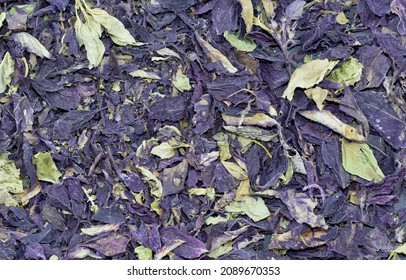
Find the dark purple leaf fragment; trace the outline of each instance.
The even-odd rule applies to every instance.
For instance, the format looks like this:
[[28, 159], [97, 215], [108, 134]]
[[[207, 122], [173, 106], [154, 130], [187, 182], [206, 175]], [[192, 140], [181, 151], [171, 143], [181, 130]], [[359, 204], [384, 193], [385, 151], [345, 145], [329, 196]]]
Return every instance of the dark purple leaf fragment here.
[[156, 101], [148, 107], [149, 114], [150, 118], [163, 121], [167, 120], [172, 121], [176, 121], [181, 119], [184, 117], [186, 106], [183, 96], [176, 96], [174, 97], [167, 97], [163, 98], [159, 97]]
[[173, 242], [177, 240], [185, 241], [185, 242], [175, 249], [174, 250], [175, 254], [186, 259], [195, 259], [199, 257], [204, 253], [207, 252], [205, 244], [197, 238], [191, 236], [186, 233], [181, 229], [171, 226], [173, 227], [166, 227], [161, 230], [161, 236], [163, 243]]
[[406, 148], [406, 123], [399, 118], [396, 113], [388, 102], [383, 102], [385, 99], [385, 94], [381, 92], [366, 91], [368, 92], [359, 92], [355, 94], [355, 97], [359, 106], [367, 118], [372, 127], [389, 143], [395, 148]]
[[375, 88], [380, 86], [385, 78], [387, 73], [390, 68], [390, 62], [389, 58], [385, 56], [380, 48], [372, 46], [362, 46], [357, 53], [359, 54], [359, 60], [363, 66], [363, 74], [360, 81], [356, 84], [355, 90], [359, 91], [368, 88]]
[[44, 251], [44, 248], [39, 243], [35, 242], [32, 243], [26, 246], [26, 250], [24, 254], [25, 258], [29, 260], [44, 260], [46, 259]]
[[9, 244], [1, 242], [0, 243], [0, 260], [11, 260], [16, 258], [17, 254], [12, 248]]
[[55, 6], [61, 11], [65, 11], [66, 8], [69, 2], [69, 0], [46, 0], [50, 3]]
[[84, 245], [87, 247], [92, 248], [96, 250], [102, 254], [108, 257], [111, 257], [116, 255], [121, 254], [126, 252], [127, 245], [130, 240], [128, 237], [115, 233], [112, 234], [104, 238], [98, 239], [97, 241], [90, 243]]
[[394, 36], [390, 34], [387, 34], [380, 33], [376, 34], [377, 41], [383, 51], [389, 55], [395, 65], [397, 65], [401, 72], [405, 72], [406, 70], [406, 47], [402, 44], [400, 40]]
[[187, 9], [196, 3], [196, 0], [180, 0], [176, 1], [168, 0], [158, 0], [157, 2], [161, 4], [163, 7], [172, 11], [177, 12], [183, 11]]

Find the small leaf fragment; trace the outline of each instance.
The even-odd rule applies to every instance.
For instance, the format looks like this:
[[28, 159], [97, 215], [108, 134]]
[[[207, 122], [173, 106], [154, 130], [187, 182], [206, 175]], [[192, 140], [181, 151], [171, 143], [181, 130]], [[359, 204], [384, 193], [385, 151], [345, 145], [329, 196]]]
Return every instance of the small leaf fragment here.
[[337, 14], [336, 19], [337, 23], [341, 24], [339, 25], [344, 25], [348, 23], [349, 22], [348, 17], [347, 19], [344, 13], [344, 12], [341, 12]]
[[307, 89], [317, 84], [323, 80], [325, 76], [329, 74], [330, 72], [339, 61], [330, 61], [327, 59], [321, 60], [317, 59], [305, 63], [299, 67], [295, 69], [291, 77], [287, 87], [283, 94], [282, 98], [283, 97], [291, 101], [293, 99], [295, 88], [302, 88]]
[[229, 43], [236, 49], [239, 51], [248, 52], [252, 52], [257, 46], [254, 42], [248, 39], [239, 39], [237, 34], [229, 31], [225, 31], [227, 32], [224, 32], [224, 36]]
[[18, 194], [23, 192], [23, 183], [20, 177], [20, 170], [16, 168], [16, 167], [13, 161], [8, 159], [8, 157], [10, 154], [8, 151], [0, 155], [0, 205], [3, 204], [7, 206], [16, 206], [18, 205], [17, 201], [13, 198], [12, 194]]
[[222, 161], [223, 166], [224, 166], [231, 175], [238, 180], [242, 181], [248, 178], [248, 175], [246, 171], [237, 164], [233, 162]]
[[160, 80], [161, 78], [158, 74], [151, 72], [147, 72], [143, 70], [139, 69], [140, 70], [136, 70], [129, 73], [132, 77], [145, 78], [147, 78], [156, 80]]
[[250, 33], [252, 29], [253, 25], [254, 12], [253, 7], [251, 0], [237, 0], [240, 2], [242, 9], [241, 15], [244, 21], [246, 28], [246, 33]]
[[178, 89], [180, 92], [187, 91], [191, 90], [192, 87], [191, 87], [189, 79], [186, 75], [182, 73], [181, 67], [178, 67], [177, 71], [172, 82], [176, 89]]
[[174, 156], [175, 156], [176, 152], [174, 148], [167, 142], [164, 142], [158, 145], [153, 148], [152, 147], [151, 154], [152, 154], [161, 158], [162, 159], [168, 159]]
[[8, 85], [9, 87], [12, 78], [12, 74], [15, 72], [14, 62], [9, 52], [6, 52], [1, 63], [0, 64], [0, 93], [4, 93]]
[[62, 174], [57, 168], [55, 164], [51, 155], [51, 152], [40, 152], [36, 154], [35, 154], [33, 159], [33, 163], [36, 167], [36, 171], [38, 180], [53, 183], [59, 183], [59, 179], [62, 175]]
[[317, 107], [320, 111], [323, 110], [324, 105], [323, 104], [323, 103], [327, 96], [329, 92], [328, 90], [316, 86], [316, 87], [308, 89], [304, 91], [306, 95], [309, 99], [311, 99], [316, 103]]
[[210, 44], [204, 40], [203, 39], [198, 33], [195, 33], [198, 42], [205, 51], [207, 56], [209, 56], [209, 57], [212, 62], [216, 62], [219, 61], [228, 72], [233, 73], [235, 73], [239, 70], [233, 66], [226, 56], [225, 56], [219, 51]]
[[152, 260], [152, 250], [150, 248], [143, 246], [139, 246], [135, 248], [134, 247], [134, 252], [138, 255], [138, 259], [141, 260]]
[[92, 226], [88, 228], [81, 228], [81, 232], [89, 236], [96, 236], [103, 233], [115, 231], [119, 230], [120, 224], [107, 224], [105, 225], [98, 225]]
[[338, 83], [342, 85], [351, 86], [355, 84], [357, 82], [361, 80], [362, 74], [363, 66], [357, 59], [353, 57], [349, 57], [345, 62], [336, 69], [331, 72], [327, 78], [328, 79], [334, 82]]
[[0, 28], [1, 28], [6, 17], [6, 13], [5, 12], [1, 12], [3, 13], [0, 13]]
[[270, 211], [269, 210], [265, 204], [264, 200], [260, 197], [257, 197], [245, 196], [243, 200], [240, 205], [241, 205], [241, 210], [255, 222], [257, 222], [266, 218], [270, 215]]
[[49, 59], [52, 58], [52, 54], [40, 43], [40, 41], [28, 33], [24, 32], [20, 32], [13, 35], [14, 40], [15, 40], [22, 45], [21, 46], [25, 48], [30, 52], [40, 57], [45, 57]]
[[351, 174], [356, 175], [364, 179], [369, 181], [373, 181], [377, 183], [381, 181], [385, 176], [378, 165], [377, 161], [372, 151], [366, 143], [362, 143], [352, 142], [342, 139], [341, 143], [342, 149], [342, 164], [345, 170]]

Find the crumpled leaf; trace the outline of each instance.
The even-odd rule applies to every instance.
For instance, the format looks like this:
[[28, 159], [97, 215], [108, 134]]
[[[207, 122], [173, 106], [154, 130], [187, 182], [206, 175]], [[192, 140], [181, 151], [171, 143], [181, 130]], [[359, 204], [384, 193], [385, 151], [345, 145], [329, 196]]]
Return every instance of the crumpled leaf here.
[[322, 111], [324, 107], [323, 103], [327, 96], [329, 92], [328, 90], [316, 86], [316, 87], [308, 89], [304, 91], [306, 95], [309, 99], [311, 99], [316, 103], [317, 107], [320, 111]]
[[13, 39], [19, 43], [30, 52], [40, 57], [45, 57], [49, 59], [52, 58], [52, 54], [42, 45], [40, 41], [39, 41], [34, 37], [28, 33], [24, 32], [21, 32], [13, 34]]
[[295, 1], [288, 5], [285, 12], [287, 21], [291, 21], [300, 19], [302, 17], [304, 5], [306, 4], [306, 1], [300, 0], [295, 0]]
[[189, 79], [186, 75], [182, 73], [181, 67], [178, 67], [177, 71], [172, 82], [176, 89], [178, 89], [180, 92], [187, 91], [191, 90], [192, 87], [191, 87]]
[[254, 14], [253, 7], [251, 0], [237, 0], [240, 2], [242, 9], [241, 15], [244, 21], [246, 28], [246, 33], [250, 33], [252, 29], [253, 23]]
[[385, 99], [386, 92], [362, 91], [354, 95], [358, 105], [367, 118], [370, 125], [389, 143], [396, 149], [406, 147], [406, 122], [399, 117], [391, 106], [392, 105], [381, 101]]
[[280, 192], [281, 200], [284, 202], [293, 218], [299, 223], [305, 223], [312, 227], [319, 227], [324, 229], [328, 228], [323, 216], [314, 214], [314, 210], [318, 203], [310, 197], [305, 193], [299, 192], [298, 193], [291, 189], [287, 189], [289, 190]]
[[242, 212], [243, 213], [250, 217], [254, 222], [257, 222], [266, 218], [271, 214], [263, 199], [259, 197], [244, 196], [243, 200], [238, 202], [236, 201], [231, 202], [228, 206], [224, 207], [227, 212], [234, 213]]
[[248, 178], [248, 175], [246, 171], [239, 165], [237, 163], [225, 161], [222, 161], [223, 166], [224, 166], [231, 175], [238, 180], [242, 181]]
[[230, 126], [251, 125], [256, 125], [262, 127], [272, 127], [278, 125], [278, 123], [275, 119], [264, 113], [257, 113], [252, 116], [238, 117], [222, 114], [222, 117], [226, 124]]
[[252, 52], [257, 46], [254, 42], [250, 40], [245, 38], [241, 40], [242, 39], [239, 39], [237, 34], [229, 31], [225, 31], [227, 32], [224, 32], [224, 36], [229, 43], [236, 49], [239, 51], [248, 52]]
[[17, 201], [13, 198], [11, 194], [18, 194], [23, 192], [23, 183], [20, 177], [20, 171], [16, 167], [13, 161], [8, 159], [10, 153], [6, 152], [0, 155], [0, 204], [3, 204], [7, 206], [14, 206], [18, 205]]
[[132, 45], [136, 45], [136, 41], [130, 33], [125, 27], [122, 22], [115, 17], [109, 14], [106, 11], [96, 8], [92, 9], [87, 9], [87, 10], [96, 22], [103, 26], [109, 34], [112, 41], [116, 44], [121, 46]]
[[141, 166], [139, 166], [135, 169], [139, 172], [144, 176], [144, 178], [148, 183], [150, 185], [151, 189], [150, 193], [157, 198], [163, 197], [162, 196], [163, 189], [162, 185], [162, 182], [150, 171], [146, 168]]
[[291, 101], [293, 99], [295, 88], [302, 88], [307, 89], [317, 84], [323, 80], [325, 76], [329, 74], [330, 72], [339, 61], [329, 61], [328, 59], [320, 60], [316, 59], [308, 62], [295, 69], [291, 77], [287, 87], [284, 92], [282, 97], [283, 97]]
[[402, 36], [406, 35], [406, 3], [402, 0], [393, 0], [390, 5], [391, 11], [396, 14], [397, 14], [399, 18], [399, 22], [397, 26], [397, 31], [398, 29], [399, 34], [404, 35]]
[[6, 14], [7, 13], [4, 12], [0, 13], [0, 29], [2, 27], [3, 23], [6, 18]]
[[345, 61], [345, 62], [336, 69], [333, 70], [327, 77], [327, 79], [340, 84], [342, 85], [351, 86], [355, 84], [356, 82], [360, 81], [362, 76], [363, 66], [357, 59], [351, 56]]
[[96, 250], [104, 255], [108, 257], [111, 257], [126, 252], [126, 248], [128, 243], [131, 239], [125, 236], [116, 233], [112, 233], [112, 234], [104, 238], [99, 239], [94, 242], [86, 244], [86, 247], [92, 248]]
[[220, 155], [220, 159], [221, 161], [225, 161], [231, 158], [232, 156], [230, 152], [230, 148], [228, 142], [228, 135], [222, 132], [218, 133], [213, 136], [213, 139], [217, 141], [217, 144], [219, 148]]
[[235, 73], [239, 70], [233, 66], [226, 56], [225, 56], [219, 51], [207, 42], [196, 32], [195, 34], [198, 42], [204, 50], [206, 54], [210, 59], [213, 62], [220, 62], [227, 71], [231, 73]]
[[393, 250], [391, 250], [389, 257], [389, 259], [393, 259], [397, 254], [401, 254], [406, 255], [406, 243], [403, 243]]
[[14, 66], [14, 62], [9, 52], [6, 52], [1, 63], [0, 64], [0, 93], [3, 93], [10, 84], [12, 78], [12, 74], [13, 74], [15, 70]]
[[138, 255], [138, 259], [141, 260], [152, 260], [152, 250], [150, 248], [143, 246], [139, 246], [135, 248], [134, 247], [134, 252]]
[[223, 126], [224, 129], [228, 131], [236, 134], [242, 136], [253, 139], [255, 139], [263, 141], [270, 141], [276, 137], [276, 134], [273, 134], [267, 130], [252, 126], [237, 126], [239, 127], [231, 126]]
[[356, 175], [364, 179], [369, 181], [373, 181], [377, 183], [381, 181], [385, 176], [382, 171], [378, 165], [377, 161], [372, 151], [366, 143], [349, 142], [343, 138], [341, 143], [342, 147], [342, 164], [345, 170], [351, 174]]
[[147, 72], [143, 70], [139, 69], [140, 70], [135, 70], [129, 73], [132, 77], [147, 78], [156, 80], [160, 80], [161, 78], [158, 74], [151, 72]]
[[326, 126], [336, 132], [340, 134], [346, 138], [350, 140], [361, 141], [366, 141], [365, 137], [357, 132], [357, 129], [351, 126], [344, 123], [329, 111], [325, 110], [308, 110], [306, 111], [299, 111], [300, 114], [306, 118], [319, 123]]
[[114, 232], [118, 230], [120, 226], [120, 224], [107, 224], [105, 225], [97, 225], [86, 228], [81, 228], [81, 232], [89, 236], [96, 236], [100, 234], [114, 231]]
[[344, 25], [348, 23], [349, 21], [345, 15], [345, 13], [343, 12], [339, 12], [341, 13], [338, 13], [336, 17], [336, 21], [341, 25]]
[[198, 196], [202, 195], [205, 196], [211, 200], [213, 200], [215, 197], [215, 189], [210, 187], [208, 188], [192, 188], [188, 189], [188, 192], [190, 196]]
[[329, 240], [324, 237], [328, 234], [328, 231], [321, 229], [313, 229], [307, 228], [305, 232], [301, 234], [295, 233], [289, 230], [289, 231], [278, 234], [273, 234], [272, 239], [269, 245], [269, 249], [277, 249], [281, 250], [291, 248], [289, 249], [299, 250], [301, 249], [312, 248], [326, 244]]
[[151, 154], [159, 157], [162, 159], [168, 159], [176, 155], [176, 150], [167, 142], [163, 142], [157, 146], [153, 147], [151, 151]]
[[36, 167], [36, 172], [38, 180], [49, 182], [55, 184], [59, 182], [59, 178], [63, 175], [62, 174], [57, 168], [55, 164], [51, 155], [51, 152], [40, 152], [36, 154], [35, 154], [33, 158], [33, 163]]
[[89, 60], [89, 69], [96, 67], [100, 64], [104, 54], [105, 50], [104, 44], [102, 42], [99, 38], [99, 32], [96, 27], [90, 25], [84, 24], [78, 17], [74, 25], [75, 30], [77, 38], [79, 43], [79, 47], [83, 45], [85, 46], [88, 62]]

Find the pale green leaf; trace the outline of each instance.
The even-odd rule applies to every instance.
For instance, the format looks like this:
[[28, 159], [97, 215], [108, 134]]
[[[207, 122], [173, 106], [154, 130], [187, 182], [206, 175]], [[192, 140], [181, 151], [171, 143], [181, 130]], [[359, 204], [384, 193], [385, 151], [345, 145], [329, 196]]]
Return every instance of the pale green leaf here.
[[232, 251], [233, 247], [232, 246], [233, 242], [231, 241], [227, 243], [218, 247], [214, 250], [208, 254], [208, 257], [215, 259], [231, 251]]
[[229, 173], [235, 178], [240, 181], [244, 180], [248, 178], [248, 175], [246, 171], [237, 164], [233, 162], [222, 161], [223, 166], [224, 166]]
[[211, 216], [206, 218], [205, 220], [205, 224], [208, 225], [212, 225], [223, 222], [227, 222], [230, 218], [232, 216], [228, 215], [226, 217], [218, 215], [219, 216]]
[[211, 200], [213, 200], [215, 196], [215, 189], [210, 187], [208, 188], [194, 188], [188, 189], [188, 192], [190, 196], [198, 196], [203, 195], [210, 199]]
[[345, 12], [341, 12], [337, 14], [336, 19], [337, 23], [341, 24], [339, 25], [344, 25], [348, 23], [349, 21], [346, 17], [344, 13]]
[[197, 40], [200, 45], [204, 50], [209, 57], [212, 62], [220, 62], [227, 71], [231, 73], [235, 73], [239, 70], [233, 66], [226, 56], [225, 56], [219, 51], [207, 42], [197, 33], [195, 33], [196, 35]]
[[222, 117], [224, 121], [225, 121], [227, 125], [237, 126], [244, 125], [255, 125], [263, 127], [272, 127], [279, 124], [278, 123], [274, 118], [273, 118], [264, 113], [257, 113], [252, 116], [238, 117], [222, 114]]
[[353, 127], [344, 123], [333, 114], [329, 111], [325, 110], [320, 111], [318, 110], [308, 110], [304, 111], [299, 111], [300, 114], [306, 118], [319, 123], [326, 126], [336, 132], [340, 134], [346, 138], [350, 140], [361, 141], [366, 141], [365, 137], [357, 132], [356, 128]]
[[19, 42], [21, 46], [27, 49], [27, 51], [31, 52], [40, 57], [44, 57], [48, 58], [48, 59], [52, 57], [52, 54], [34, 37], [28, 33], [24, 32], [20, 32], [13, 35], [15, 40]]
[[331, 72], [327, 79], [340, 84], [342, 85], [351, 86], [355, 84], [357, 82], [361, 80], [362, 74], [363, 65], [355, 58], [351, 57], [349, 57], [345, 62], [336, 69]]
[[103, 233], [115, 231], [119, 230], [120, 224], [107, 224], [105, 225], [98, 225], [92, 226], [88, 228], [81, 228], [81, 232], [84, 234], [91, 236], [96, 236]]
[[144, 178], [149, 184], [151, 188], [151, 189], [150, 193], [157, 198], [161, 198], [162, 196], [163, 188], [162, 183], [152, 172], [145, 168], [140, 166], [139, 166], [135, 168], [137, 169], [136, 170], [142, 174]]
[[1, 28], [6, 17], [6, 13], [5, 12], [1, 12], [3, 13], [0, 13], [0, 28]]
[[152, 260], [152, 250], [150, 248], [143, 246], [139, 246], [135, 248], [134, 247], [134, 252], [138, 255], [138, 259], [141, 260]]
[[33, 158], [33, 162], [36, 167], [36, 172], [38, 180], [53, 183], [59, 183], [59, 179], [62, 175], [62, 174], [57, 168], [55, 164], [51, 155], [51, 152], [40, 152], [36, 154], [35, 154]]
[[151, 150], [151, 154], [159, 157], [162, 159], [167, 159], [171, 158], [176, 155], [176, 151], [168, 142], [164, 142], [156, 146]]
[[392, 249], [389, 255], [389, 259], [393, 259], [396, 255], [397, 254], [401, 254], [406, 255], [406, 243], [404, 243], [400, 245], [395, 249], [393, 251]]
[[16, 167], [13, 161], [8, 159], [10, 153], [6, 152], [0, 155], [0, 204], [3, 204], [7, 206], [17, 206], [18, 202], [13, 198], [12, 194], [18, 194], [23, 192], [23, 183], [20, 177], [20, 171]]
[[342, 144], [342, 164], [345, 170], [351, 174], [356, 175], [364, 179], [369, 181], [373, 181], [377, 183], [381, 181], [385, 176], [378, 165], [377, 161], [372, 151], [369, 146], [365, 143], [350, 142], [342, 138], [341, 146]]
[[270, 215], [270, 212], [265, 204], [264, 200], [260, 197], [257, 197], [245, 196], [243, 200], [240, 205], [241, 205], [241, 210], [255, 222], [262, 220], [266, 218]]
[[9, 86], [12, 79], [12, 75], [15, 71], [14, 62], [9, 53], [10, 52], [6, 52], [0, 65], [0, 93], [2, 93], [6, 90], [7, 86]]
[[282, 97], [286, 98], [291, 101], [293, 99], [295, 88], [302, 88], [307, 89], [317, 84], [323, 80], [325, 76], [329, 74], [330, 72], [339, 61], [330, 61], [327, 59], [321, 60], [317, 59], [308, 62], [295, 69], [291, 77], [287, 87], [284, 92]]
[[37, 5], [37, 3], [29, 3], [31, 4], [16, 5], [12, 7], [9, 11], [9, 14], [12, 15], [18, 14], [20, 12], [17, 10], [21, 10], [25, 13], [29, 15], [31, 15], [34, 11]]
[[250, 33], [252, 29], [253, 25], [254, 13], [253, 6], [251, 0], [237, 0], [240, 2], [242, 9], [241, 15], [244, 21], [246, 28], [246, 33]]
[[219, 132], [213, 136], [214, 140], [216, 140], [219, 148], [220, 156], [220, 160], [223, 161], [230, 159], [232, 156], [230, 152], [230, 150], [228, 142], [228, 135], [222, 132]]
[[306, 95], [309, 99], [311, 99], [316, 103], [317, 107], [320, 111], [323, 110], [324, 105], [323, 104], [323, 103], [327, 96], [329, 92], [328, 90], [316, 86], [316, 87], [308, 89], [304, 91]]
[[252, 41], [248, 39], [239, 40], [241, 39], [239, 39], [237, 34], [227, 31], [223, 34], [226, 39], [233, 47], [239, 51], [250, 52], [251, 52], [255, 49], [257, 45]]
[[173, 84], [180, 92], [187, 91], [191, 90], [191, 87], [189, 79], [186, 75], [182, 73], [182, 71], [180, 67], [178, 67], [177, 71], [174, 77], [172, 82]]
[[136, 70], [129, 73], [132, 77], [147, 78], [156, 80], [160, 80], [162, 78], [159, 75], [152, 72], [148, 72], [138, 69], [140, 70]]
[[98, 30], [91, 29], [93, 27], [82, 23], [81, 19], [77, 19], [74, 25], [77, 38], [80, 46], [84, 45], [86, 50], [87, 56], [89, 63], [89, 69], [96, 67], [101, 63], [105, 50], [104, 44], [102, 42], [99, 37]]
[[109, 14], [105, 11], [97, 8], [93, 9], [86, 10], [90, 13], [94, 20], [103, 26], [109, 34], [111, 38], [114, 43], [121, 46], [132, 45], [136, 45], [136, 41], [130, 33], [125, 27], [122, 22], [113, 16]]

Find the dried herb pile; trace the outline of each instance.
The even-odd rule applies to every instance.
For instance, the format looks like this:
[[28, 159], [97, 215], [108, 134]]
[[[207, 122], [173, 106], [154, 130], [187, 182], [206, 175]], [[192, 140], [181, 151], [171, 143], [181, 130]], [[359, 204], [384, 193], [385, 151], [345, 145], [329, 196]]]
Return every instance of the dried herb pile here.
[[389, 259], [403, 259], [406, 253], [406, 103], [406, 2], [402, 0], [315, 1], [289, 0], [161, 0], [119, 1], [48, 0], [44, 1], [0, 1], [0, 158], [0, 259]]

